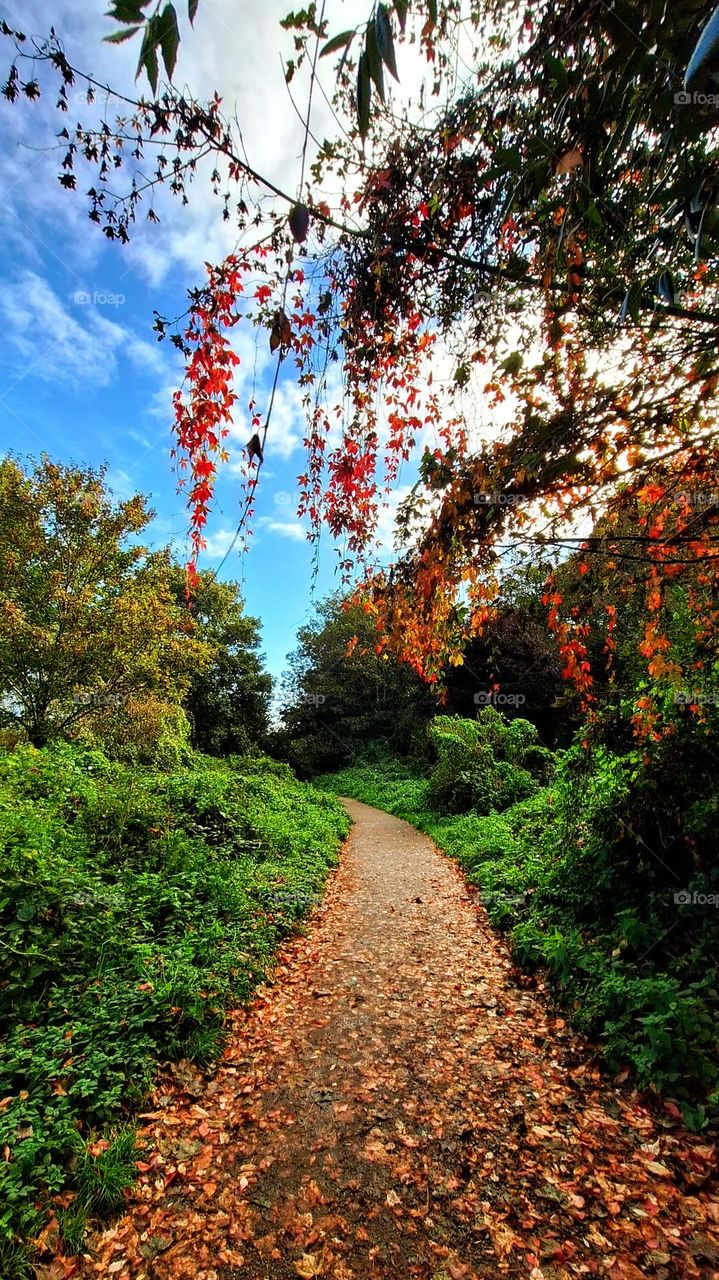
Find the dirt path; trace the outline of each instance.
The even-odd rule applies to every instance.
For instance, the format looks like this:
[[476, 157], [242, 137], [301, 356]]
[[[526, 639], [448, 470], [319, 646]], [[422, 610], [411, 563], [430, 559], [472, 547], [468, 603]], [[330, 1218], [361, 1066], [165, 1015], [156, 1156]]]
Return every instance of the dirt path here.
[[347, 805], [356, 821], [343, 861], [307, 934], [284, 947], [274, 985], [262, 988], [250, 1012], [237, 1014], [224, 1060], [208, 1084], [182, 1064], [161, 1081], [142, 1134], [155, 1148], [123, 1218], [93, 1242], [95, 1253], [75, 1274], [137, 1280], [282, 1280], [304, 1276], [453, 1280], [504, 1275], [550, 1280], [586, 1275], [672, 1279], [719, 1276], [719, 1217], [709, 1144], [653, 1117], [637, 1098], [600, 1081], [588, 1051], [569, 1033], [541, 993], [518, 987], [520, 978], [455, 866], [410, 826], [352, 800]]

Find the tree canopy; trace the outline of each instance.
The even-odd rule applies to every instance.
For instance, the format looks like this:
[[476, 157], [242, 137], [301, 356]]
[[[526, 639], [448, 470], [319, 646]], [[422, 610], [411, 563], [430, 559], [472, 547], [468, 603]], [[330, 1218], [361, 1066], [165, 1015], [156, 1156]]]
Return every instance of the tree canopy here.
[[132, 699], [152, 695], [169, 702], [179, 703], [193, 671], [208, 663], [212, 650], [196, 633], [195, 623], [173, 595], [168, 553], [148, 551], [137, 539], [152, 518], [140, 494], [124, 502], [114, 502], [105, 488], [104, 471], [57, 464], [45, 458], [27, 471], [10, 455], [0, 462], [0, 691], [3, 720], [20, 725], [35, 745], [43, 745], [52, 736], [72, 733], [84, 720], [121, 708]]
[[277, 733], [274, 745], [303, 776], [336, 768], [372, 753], [408, 751], [414, 733], [432, 713], [437, 702], [418, 677], [383, 648], [378, 640], [375, 622], [368, 611], [335, 595], [319, 603], [314, 620], [299, 629], [297, 649], [289, 656], [289, 669], [282, 688], [282, 729]]
[[[298, 187], [285, 192], [251, 168], [242, 151], [239, 129], [217, 97], [205, 105], [161, 80], [157, 50], [171, 79], [180, 33], [174, 8], [116, 0], [110, 13], [125, 27], [110, 39], [138, 38], [152, 97], [110, 95], [103, 124], [64, 128], [60, 182], [71, 190], [91, 172], [89, 217], [113, 240], [127, 241], [140, 212], [157, 219], [149, 194], [164, 185], [185, 201], [200, 156], [212, 156], [220, 215], [236, 223], [239, 248], [190, 291], [188, 317], [176, 324], [158, 315], [155, 328], [185, 352], [187, 383], [175, 398], [177, 458], [185, 470], [195, 559], [200, 555], [217, 467], [226, 455], [227, 423], [236, 412], [234, 326], [253, 323], [281, 364], [292, 360], [305, 395], [307, 457], [300, 506], [316, 539], [323, 523], [345, 544], [341, 567], [366, 566], [362, 593], [396, 653], [432, 682], [489, 623], [505, 550], [518, 545], [578, 549], [595, 578], [629, 572], [642, 597], [638, 652], [651, 679], [669, 686], [688, 674], [665, 660], [668, 641], [661, 608], [669, 587], [682, 586], [703, 661], [714, 660], [717, 516], [716, 463], [718, 199], [717, 102], [711, 91], [717, 58], [706, 4], [648, 5], [562, 0], [525, 7], [513, 1], [375, 4], [357, 31], [338, 33], [339, 7], [311, 5], [283, 20], [297, 49], [286, 76], [304, 61], [314, 87], [320, 56], [334, 57], [338, 131], [308, 164], [311, 89]], [[590, 633], [606, 639], [608, 619], [598, 592], [573, 616], [555, 582], [545, 594], [549, 625], [557, 632], [565, 671], [589, 707], [597, 674], [588, 655]], [[59, 35], [31, 41], [3, 25], [17, 49], [4, 96], [35, 99], [59, 77], [59, 108], [75, 81], [98, 87], [68, 60]], [[404, 540], [389, 571], [372, 562], [372, 539], [386, 490], [423, 445], [419, 478], [399, 517]], [[272, 392], [250, 406], [241, 533], [249, 520], [263, 459], [272, 452]], [[400, 99], [388, 87], [424, 58], [430, 75], [426, 91]], [[637, 732], [662, 732], [651, 704], [636, 719]], [[342, 386], [336, 404], [332, 371], [339, 364]]]
[[[260, 622], [245, 613], [239, 584], [219, 581], [209, 570], [197, 574], [192, 597], [191, 616], [201, 638], [213, 651], [209, 664], [193, 671], [183, 703], [191, 721], [193, 746], [204, 753], [213, 755], [244, 754], [260, 741], [268, 728], [269, 703], [273, 684], [272, 677], [264, 670], [260, 652]], [[174, 587], [178, 603], [185, 605], [186, 581], [184, 571], [178, 566], [174, 572]]]

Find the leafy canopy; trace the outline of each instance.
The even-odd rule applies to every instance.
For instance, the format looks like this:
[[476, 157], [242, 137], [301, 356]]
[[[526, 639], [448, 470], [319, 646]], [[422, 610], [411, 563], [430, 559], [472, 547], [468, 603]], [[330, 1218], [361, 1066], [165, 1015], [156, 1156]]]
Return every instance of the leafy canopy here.
[[[154, 95], [107, 117], [103, 123], [64, 129], [61, 183], [71, 189], [91, 169], [90, 216], [111, 239], [126, 241], [151, 192], [166, 184], [184, 201], [200, 153], [215, 157], [212, 187], [246, 247], [209, 269], [179, 329], [160, 316], [155, 325], [186, 354], [188, 392], [175, 397], [177, 456], [186, 469], [196, 559], [235, 403], [233, 327], [253, 322], [281, 364], [291, 360], [305, 394], [307, 455], [300, 506], [316, 539], [323, 523], [344, 542], [343, 569], [366, 563], [365, 595], [398, 654], [431, 681], [460, 656], [467, 633], [482, 633], [497, 586], [497, 566], [508, 545], [580, 546], [591, 564], [630, 567], [644, 594], [643, 656], [651, 666], [664, 639], [654, 603], [669, 580], [700, 596], [697, 631], [706, 632], [706, 603], [716, 587], [716, 432], [719, 230], [714, 45], [703, 33], [709, 13], [699, 0], [677, 7], [552, 0], [525, 8], [514, 1], [418, 3], [374, 6], [358, 32], [342, 32], [338, 7], [310, 5], [283, 20], [296, 47], [287, 78], [304, 62], [315, 82], [320, 53], [337, 56], [335, 104], [341, 126], [307, 166], [307, 136], [296, 188], [283, 190], [248, 165], [237, 128], [217, 97], [204, 105], [160, 82], [141, 54]], [[399, 521], [404, 540], [392, 571], [373, 572], [370, 550], [385, 487], [423, 446], [419, 478]], [[71, 65], [57, 37], [31, 48], [6, 26], [18, 49], [4, 95], [36, 99], [46, 70], [60, 76], [60, 109], [80, 71]], [[594, 677], [586, 656], [591, 617], [560, 619], [555, 589], [547, 592], [550, 625], [558, 630], [567, 675], [590, 702]], [[242, 531], [251, 515], [260, 469], [272, 446], [272, 398], [250, 406]], [[415, 100], [399, 100], [392, 85], [418, 57], [427, 61], [427, 86]], [[334, 361], [342, 367], [341, 440], [332, 440]], [[113, 147], [128, 184], [123, 197], [107, 154]], [[140, 6], [143, 21], [161, 22], [170, 8]], [[176, 53], [174, 36], [161, 50], [168, 76]], [[164, 143], [148, 179], [146, 169], [158, 135]], [[491, 426], [477, 428], [476, 405], [491, 414]], [[586, 540], [580, 532], [600, 519], [602, 532]], [[133, 156], [121, 144], [132, 134]]]
[[71, 733], [82, 721], [151, 692], [171, 702], [179, 702], [194, 669], [209, 661], [211, 649], [195, 637], [193, 620], [173, 595], [168, 554], [150, 553], [136, 540], [152, 517], [140, 495], [123, 502], [113, 502], [104, 485], [104, 470], [59, 465], [45, 457], [28, 472], [10, 455], [0, 462], [0, 690], [4, 720], [22, 726], [35, 745], [43, 745], [52, 736]]

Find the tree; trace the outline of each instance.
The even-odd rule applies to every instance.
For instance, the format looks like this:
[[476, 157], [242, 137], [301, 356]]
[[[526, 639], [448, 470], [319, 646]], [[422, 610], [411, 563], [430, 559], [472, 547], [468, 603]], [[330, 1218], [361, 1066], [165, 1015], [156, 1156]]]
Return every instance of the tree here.
[[299, 645], [289, 659], [289, 670], [283, 685], [284, 702], [282, 710], [283, 727], [274, 745], [303, 776], [337, 768], [373, 752], [408, 752], [415, 731], [431, 715], [437, 701], [407, 665], [398, 663], [379, 643], [375, 625], [369, 614], [358, 605], [349, 607], [338, 593], [318, 605], [316, 618], [298, 631]]
[[536, 726], [544, 742], [555, 745], [568, 743], [581, 718], [577, 696], [562, 678], [561, 660], [557, 645], [546, 624], [546, 609], [542, 603], [548, 574], [555, 568], [555, 557], [539, 560], [515, 557], [504, 565], [499, 587], [482, 633], [468, 636], [464, 647], [462, 663], [448, 668], [441, 676], [446, 690], [445, 710], [466, 717], [475, 717], [483, 706], [499, 707], [508, 719], [524, 718]]
[[[269, 705], [273, 684], [272, 677], [264, 671], [260, 653], [260, 621], [245, 614], [239, 585], [231, 582], [219, 582], [211, 572], [201, 572], [197, 577], [192, 595], [191, 613], [199, 638], [213, 649], [213, 658], [208, 666], [193, 672], [183, 703], [191, 721], [193, 746], [210, 755], [242, 754], [262, 739], [268, 728]], [[175, 596], [180, 606], [185, 600], [186, 584], [184, 571], [177, 567], [173, 576]]]
[[[186, 356], [188, 393], [175, 399], [178, 454], [189, 470], [188, 496], [195, 553], [200, 555], [215, 472], [235, 405], [231, 330], [237, 323], [254, 323], [281, 363], [292, 356], [307, 396], [307, 457], [300, 511], [347, 541], [344, 568], [369, 553], [383, 492], [382, 468], [390, 485], [422, 436], [427, 443], [417, 484], [404, 510], [405, 547], [390, 571], [369, 572], [363, 596], [397, 653], [432, 682], [459, 656], [468, 628], [481, 633], [494, 597], [503, 551], [517, 545], [583, 547], [589, 560], [632, 564], [647, 578], [649, 602], [656, 584], [699, 566], [709, 586], [716, 587], [718, 506], [676, 504], [676, 492], [717, 492], [719, 192], [715, 99], [705, 92], [717, 67], [715, 41], [700, 39], [709, 14], [699, 0], [674, 8], [547, 0], [522, 12], [512, 0], [475, 5], [404, 0], [372, 7], [366, 25], [336, 37], [313, 4], [285, 19], [298, 53], [315, 76], [319, 53], [338, 53], [336, 108], [344, 131], [325, 143], [295, 192], [282, 191], [248, 166], [236, 127], [215, 99], [205, 106], [158, 83], [157, 41], [170, 77], [180, 31], [166, 27], [170, 5], [145, 25], [140, 61], [150, 80], [154, 100], [122, 101], [120, 115], [97, 128], [65, 130], [61, 183], [73, 189], [81, 163], [92, 167], [90, 217], [112, 238], [127, 241], [144, 195], [172, 174], [172, 190], [184, 199], [200, 154], [217, 160], [213, 183], [249, 248], [209, 267], [204, 286], [190, 292], [189, 321], [171, 336]], [[60, 107], [77, 75], [57, 38], [30, 47], [5, 25], [18, 50], [4, 94], [37, 99], [47, 65], [60, 76]], [[432, 67], [429, 101], [395, 111], [386, 87], [414, 42]], [[270, 438], [272, 399], [251, 407], [243, 528]], [[563, 631], [564, 670], [584, 696], [590, 685], [579, 636]], [[332, 444], [327, 371], [340, 358], [345, 379], [340, 441]], [[479, 443], [469, 420], [476, 397], [502, 409], [503, 427]], [[617, 531], [625, 513], [650, 489], [655, 496], [630, 550]], [[450, 399], [432, 379], [441, 349], [452, 367]], [[114, 17], [144, 26], [146, 4], [114, 5]], [[575, 532], [605, 516], [607, 535], [588, 543]], [[124, 163], [131, 172], [126, 196], [117, 195], [117, 171]], [[164, 142], [150, 176], [144, 166], [159, 134]], [[252, 198], [259, 186], [277, 199], [269, 210]], [[173, 328], [158, 316], [160, 337]]]
[[0, 691], [5, 722], [21, 724], [33, 745], [42, 746], [53, 736], [72, 733], [81, 722], [97, 716], [99, 709], [121, 709], [127, 701], [152, 692], [166, 702], [179, 703], [194, 671], [209, 660], [209, 647], [197, 637], [195, 624], [174, 597], [168, 552], [150, 553], [136, 540], [152, 518], [140, 494], [124, 502], [113, 502], [104, 485], [105, 471], [56, 464], [46, 457], [26, 472], [15, 458], [7, 455], [0, 464]]

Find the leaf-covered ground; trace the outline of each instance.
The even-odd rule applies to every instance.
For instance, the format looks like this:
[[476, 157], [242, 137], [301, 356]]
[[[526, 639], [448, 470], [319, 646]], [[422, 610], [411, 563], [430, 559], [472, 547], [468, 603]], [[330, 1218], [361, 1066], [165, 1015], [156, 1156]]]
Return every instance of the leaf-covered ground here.
[[163, 1077], [144, 1121], [142, 1175], [121, 1219], [92, 1239], [92, 1253], [81, 1260], [57, 1259], [40, 1270], [41, 1280], [102, 1275], [121, 1280], [292, 1280], [296, 1277], [391, 1277], [454, 1280], [502, 1276], [555, 1280], [584, 1275], [665, 1280], [719, 1276], [719, 1196], [713, 1150], [707, 1138], [683, 1132], [667, 1103], [652, 1107], [627, 1088], [601, 1081], [589, 1049], [570, 1033], [540, 990], [526, 988], [455, 866], [407, 824], [351, 800], [348, 805], [356, 821], [344, 859], [308, 932], [283, 948], [273, 984], [262, 988], [249, 1012], [236, 1013], [223, 1062], [209, 1080], [181, 1063]]

